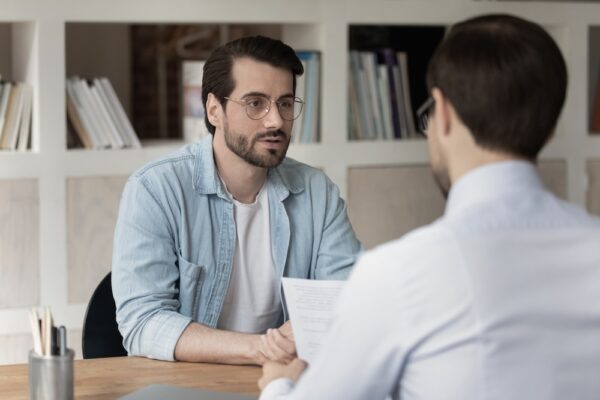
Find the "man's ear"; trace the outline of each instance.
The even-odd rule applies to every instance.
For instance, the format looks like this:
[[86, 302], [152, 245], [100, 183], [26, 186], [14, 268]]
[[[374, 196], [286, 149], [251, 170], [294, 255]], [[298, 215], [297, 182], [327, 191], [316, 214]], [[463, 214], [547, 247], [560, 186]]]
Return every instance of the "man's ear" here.
[[445, 97], [440, 89], [436, 87], [434, 87], [431, 92], [431, 94], [435, 102], [435, 107], [433, 113], [433, 123], [437, 124], [436, 127], [436, 131], [440, 134], [445, 136], [450, 133], [451, 125], [451, 105]]
[[206, 111], [208, 119], [211, 124], [216, 127], [220, 127], [223, 114], [223, 109], [221, 104], [217, 98], [215, 97], [213, 93], [209, 93], [207, 98], [206, 107]]

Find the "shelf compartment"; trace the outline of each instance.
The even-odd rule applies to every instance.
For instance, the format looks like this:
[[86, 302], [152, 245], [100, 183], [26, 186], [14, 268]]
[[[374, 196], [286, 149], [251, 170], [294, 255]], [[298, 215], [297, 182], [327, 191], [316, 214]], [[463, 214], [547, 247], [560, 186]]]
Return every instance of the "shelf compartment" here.
[[[86, 78], [105, 76], [110, 80], [123, 107], [141, 141], [184, 141], [182, 118], [182, 64], [184, 60], [203, 60], [220, 44], [240, 37], [259, 34], [283, 40], [297, 50], [322, 50], [322, 37], [319, 25], [298, 23], [284, 24], [273, 23], [257, 24], [167, 24], [91, 23], [71, 22], [66, 24], [66, 77], [75, 76]], [[68, 148], [82, 147], [70, 126]]]

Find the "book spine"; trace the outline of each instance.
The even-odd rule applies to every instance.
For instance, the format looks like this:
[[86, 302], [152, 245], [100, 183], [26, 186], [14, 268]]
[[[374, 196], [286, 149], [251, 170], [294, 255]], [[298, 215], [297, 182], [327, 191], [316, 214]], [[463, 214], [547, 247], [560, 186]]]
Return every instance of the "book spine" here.
[[367, 81], [370, 100], [369, 102], [372, 118], [374, 122], [375, 130], [371, 139], [382, 139], [384, 136], [382, 118], [380, 110], [381, 110], [381, 99], [377, 83], [377, 69], [374, 52], [361, 52], [364, 68], [366, 73], [365, 76]]
[[27, 150], [30, 137], [31, 133], [31, 121], [32, 111], [33, 93], [33, 89], [31, 85], [25, 83], [23, 87], [24, 92], [23, 103], [23, 111], [20, 123], [20, 126], [16, 150], [21, 151], [25, 151]]
[[387, 68], [387, 73], [389, 81], [388, 91], [389, 90], [391, 114], [394, 135], [392, 136], [397, 139], [401, 138], [402, 134], [399, 103], [397, 88], [397, 84], [398, 76], [396, 59], [394, 50], [390, 48], [385, 48], [382, 52], [383, 61]]
[[363, 134], [361, 140], [369, 139], [375, 136], [375, 129], [376, 131], [373, 115], [371, 109], [371, 100], [366, 77], [366, 73], [363, 67], [361, 54], [357, 51], [351, 51], [351, 57], [352, 65], [355, 72], [355, 79], [360, 109], [361, 111], [361, 119], [363, 122]]
[[387, 73], [387, 67], [384, 65], [378, 65], [379, 75], [378, 79], [379, 89], [381, 100], [381, 104], [382, 120], [384, 129], [385, 139], [388, 140], [392, 140], [394, 137], [394, 133], [392, 121], [390, 101], [389, 86], [389, 81]]
[[398, 61], [402, 83], [403, 95], [406, 118], [407, 118], [408, 133], [407, 137], [413, 137], [417, 136], [414, 119], [414, 114], [411, 100], [410, 89], [407, 55], [404, 51], [397, 53]]

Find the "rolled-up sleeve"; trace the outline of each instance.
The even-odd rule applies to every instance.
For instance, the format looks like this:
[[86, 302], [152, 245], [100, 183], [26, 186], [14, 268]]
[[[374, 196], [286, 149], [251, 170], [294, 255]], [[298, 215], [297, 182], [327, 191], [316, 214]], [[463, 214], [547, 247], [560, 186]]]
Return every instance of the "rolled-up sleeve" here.
[[117, 307], [116, 316], [120, 331], [123, 337], [123, 345], [130, 355], [137, 355], [164, 360], [174, 360], [174, 350], [179, 337], [192, 319], [179, 313], [178, 287], [179, 273], [175, 240], [173, 218], [155, 195], [149, 182], [142, 177], [133, 175], [127, 182], [122, 197], [115, 231], [113, 251], [112, 280], [113, 293]]

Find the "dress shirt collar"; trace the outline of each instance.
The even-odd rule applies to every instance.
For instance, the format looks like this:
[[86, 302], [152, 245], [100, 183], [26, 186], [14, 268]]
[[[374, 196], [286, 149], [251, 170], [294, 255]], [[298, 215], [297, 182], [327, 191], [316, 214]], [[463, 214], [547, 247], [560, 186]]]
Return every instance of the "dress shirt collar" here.
[[445, 208], [445, 215], [453, 215], [476, 204], [492, 200], [510, 194], [535, 190], [544, 190], [544, 186], [533, 163], [519, 160], [509, 160], [490, 164], [479, 167], [467, 173], [452, 185]]

